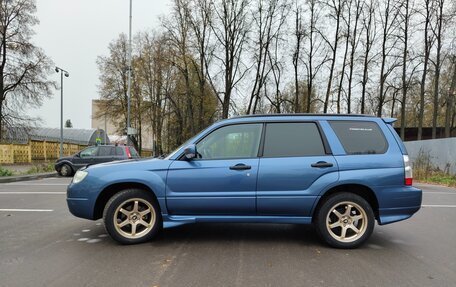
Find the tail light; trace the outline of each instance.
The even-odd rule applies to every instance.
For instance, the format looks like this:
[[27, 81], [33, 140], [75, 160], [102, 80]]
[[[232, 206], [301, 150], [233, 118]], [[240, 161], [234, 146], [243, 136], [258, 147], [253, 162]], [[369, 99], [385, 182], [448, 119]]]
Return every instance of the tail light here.
[[413, 177], [412, 168], [409, 157], [408, 155], [403, 155], [405, 174], [405, 185], [408, 186], [412, 186], [413, 182]]
[[126, 153], [128, 158], [131, 159], [132, 158], [129, 147], [124, 148], [126, 149]]

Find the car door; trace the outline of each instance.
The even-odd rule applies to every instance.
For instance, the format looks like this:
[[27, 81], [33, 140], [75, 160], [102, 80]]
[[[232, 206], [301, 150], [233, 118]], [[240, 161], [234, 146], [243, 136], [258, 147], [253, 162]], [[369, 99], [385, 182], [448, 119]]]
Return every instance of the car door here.
[[98, 147], [94, 146], [93, 147], [89, 147], [83, 150], [74, 158], [75, 165], [78, 169], [89, 164], [94, 164], [95, 158], [97, 155], [98, 151]]
[[263, 124], [258, 123], [223, 126], [213, 131], [196, 144], [199, 159], [189, 160], [176, 160], [170, 166], [167, 179], [167, 189], [166, 193], [167, 207], [170, 214], [191, 215], [249, 215], [256, 213], [255, 202], [256, 184], [259, 160], [258, 155]]
[[263, 150], [260, 159], [257, 192], [257, 211], [259, 215], [280, 215], [309, 216], [312, 208], [321, 188], [330, 180], [338, 181], [338, 170], [337, 163], [329, 150], [329, 146], [325, 146], [324, 142], [317, 124], [313, 122], [287, 122], [285, 123], [267, 123], [265, 133]]

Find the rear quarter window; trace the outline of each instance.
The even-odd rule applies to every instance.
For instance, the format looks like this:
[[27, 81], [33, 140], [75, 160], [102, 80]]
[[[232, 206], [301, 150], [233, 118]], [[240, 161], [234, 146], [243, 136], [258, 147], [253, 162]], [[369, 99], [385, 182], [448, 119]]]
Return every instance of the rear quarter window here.
[[130, 146], [126, 148], [129, 148], [130, 153], [132, 157], [139, 157], [139, 155], [135, 149], [134, 147]]
[[351, 155], [364, 154], [382, 154], [386, 152], [388, 148], [388, 144], [384, 135], [377, 123], [365, 121], [330, 121], [329, 123], [339, 139], [346, 153]]

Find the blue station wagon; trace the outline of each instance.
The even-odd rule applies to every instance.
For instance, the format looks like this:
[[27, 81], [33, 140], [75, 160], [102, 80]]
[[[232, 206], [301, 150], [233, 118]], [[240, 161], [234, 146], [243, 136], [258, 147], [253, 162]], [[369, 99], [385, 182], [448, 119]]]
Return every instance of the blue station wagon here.
[[112, 238], [123, 244], [133, 244], [148, 241], [158, 234], [162, 229], [195, 222], [229, 222], [313, 224], [323, 241], [336, 248], [355, 248], [365, 242], [372, 233], [376, 220], [380, 226], [409, 218], [421, 208], [422, 190], [412, 187], [412, 171], [406, 149], [392, 126], [395, 119], [356, 115], [325, 115], [295, 114], [290, 115], [259, 115], [238, 117], [220, 121], [201, 132], [165, 158], [160, 159], [131, 160], [95, 165], [79, 170], [68, 187], [67, 201], [70, 212], [78, 217], [94, 220], [103, 218], [106, 229]]

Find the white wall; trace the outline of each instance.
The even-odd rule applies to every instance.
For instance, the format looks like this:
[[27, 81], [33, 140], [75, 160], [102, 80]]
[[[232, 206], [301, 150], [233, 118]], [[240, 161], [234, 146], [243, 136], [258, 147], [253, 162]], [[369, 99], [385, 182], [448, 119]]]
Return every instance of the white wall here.
[[404, 142], [412, 162], [417, 158], [421, 150], [422, 153], [429, 153], [431, 162], [433, 166], [438, 168], [443, 171], [449, 167], [449, 172], [454, 175], [456, 174], [456, 138], [446, 138], [444, 139], [438, 139], [428, 140], [414, 141]]

